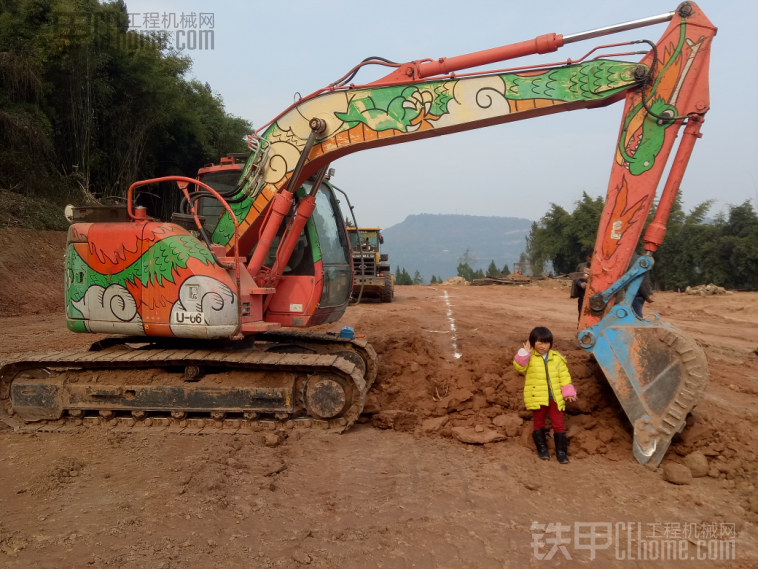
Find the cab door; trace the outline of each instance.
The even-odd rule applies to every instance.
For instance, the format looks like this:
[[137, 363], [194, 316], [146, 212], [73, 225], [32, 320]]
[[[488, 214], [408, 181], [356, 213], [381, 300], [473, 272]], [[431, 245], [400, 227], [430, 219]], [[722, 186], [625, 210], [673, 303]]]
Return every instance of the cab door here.
[[338, 307], [346, 305], [351, 295], [353, 278], [350, 246], [341, 211], [331, 188], [326, 184], [322, 184], [316, 196], [316, 207], [312, 217], [316, 227], [320, 247], [323, 276], [323, 285], [319, 308], [325, 308]]

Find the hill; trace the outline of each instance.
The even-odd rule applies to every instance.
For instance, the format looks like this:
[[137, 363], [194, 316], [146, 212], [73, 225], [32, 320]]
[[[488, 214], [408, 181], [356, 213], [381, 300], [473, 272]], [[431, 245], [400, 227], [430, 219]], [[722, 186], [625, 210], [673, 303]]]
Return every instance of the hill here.
[[404, 267], [411, 275], [418, 269], [427, 284], [433, 274], [446, 278], [455, 276], [459, 259], [467, 249], [478, 259], [471, 267], [475, 269], [480, 268], [486, 271], [488, 265], [493, 259], [500, 270], [507, 262], [512, 271], [512, 263], [518, 261], [519, 255], [525, 248], [525, 238], [533, 221], [521, 218], [451, 215], [417, 214], [408, 216], [403, 222], [382, 230], [385, 240], [382, 250], [390, 255], [389, 260], [394, 273], [398, 267]]

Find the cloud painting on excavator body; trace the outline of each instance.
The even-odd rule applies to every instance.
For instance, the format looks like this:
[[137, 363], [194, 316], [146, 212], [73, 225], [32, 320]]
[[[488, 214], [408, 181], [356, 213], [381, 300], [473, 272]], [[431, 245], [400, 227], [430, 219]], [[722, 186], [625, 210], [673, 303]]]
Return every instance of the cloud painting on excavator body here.
[[182, 337], [208, 337], [207, 327], [222, 328], [228, 329], [227, 335], [231, 335], [237, 324], [237, 297], [229, 286], [211, 277], [195, 275], [188, 278], [181, 284], [178, 300], [174, 303], [171, 313], [171, 329], [175, 336]]
[[89, 332], [109, 332], [131, 334], [143, 334], [143, 326], [140, 315], [138, 314], [136, 301], [130, 292], [120, 284], [112, 284], [105, 288], [99, 285], [90, 286], [83, 297], [77, 301], [72, 301], [72, 306], [80, 312], [84, 320], [84, 325]]
[[[309, 162], [348, 145], [359, 147], [380, 139], [401, 137], [441, 128], [470, 125], [473, 129], [475, 122], [556, 105], [606, 99], [640, 82], [633, 76], [638, 64], [606, 60], [595, 60], [583, 63], [523, 73], [508, 73], [397, 85], [361, 88], [327, 93], [306, 101], [280, 116], [261, 136], [271, 143], [268, 161], [264, 166], [264, 185], [246, 198], [231, 206], [240, 223], [240, 233], [252, 224], [276, 192], [286, 185], [310, 134], [309, 119], [320, 118], [326, 121], [327, 127], [324, 137], [314, 145], [309, 154]], [[213, 242], [229, 246], [233, 235], [233, 225], [228, 214], [224, 213], [213, 235]], [[244, 184], [241, 192], [253, 191]]]

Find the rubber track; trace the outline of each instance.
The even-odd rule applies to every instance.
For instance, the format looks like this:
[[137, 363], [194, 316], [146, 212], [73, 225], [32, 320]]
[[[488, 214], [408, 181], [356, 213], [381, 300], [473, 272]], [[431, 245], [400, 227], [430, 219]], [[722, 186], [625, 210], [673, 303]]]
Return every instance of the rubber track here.
[[[0, 419], [22, 432], [60, 430], [67, 426], [78, 427], [83, 424], [105, 424], [121, 430], [152, 427], [190, 434], [199, 434], [209, 429], [251, 433], [261, 429], [293, 428], [297, 426], [312, 426], [348, 430], [359, 416], [364, 406], [368, 386], [357, 366], [341, 357], [327, 354], [303, 354], [269, 353], [258, 351], [200, 350], [124, 350], [115, 346], [101, 351], [75, 350], [34, 354], [31, 360], [28, 354], [9, 355], [0, 370]], [[248, 369], [290, 372], [328, 372], [337, 374], [353, 382], [353, 400], [345, 416], [327, 422], [309, 418], [284, 421], [280, 426], [274, 421], [258, 421], [197, 419], [175, 420], [162, 417], [141, 422], [127, 416], [106, 421], [101, 418], [66, 419], [26, 424], [15, 417], [8, 416], [7, 407], [12, 380], [20, 371], [43, 368], [76, 368], [84, 370], [152, 368], [178, 365], [209, 365], [231, 369]]]

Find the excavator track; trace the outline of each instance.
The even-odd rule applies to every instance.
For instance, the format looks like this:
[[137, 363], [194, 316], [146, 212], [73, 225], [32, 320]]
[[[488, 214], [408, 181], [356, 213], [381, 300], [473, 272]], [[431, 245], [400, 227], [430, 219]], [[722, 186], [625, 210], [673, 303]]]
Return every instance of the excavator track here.
[[176, 342], [163, 342], [141, 337], [117, 337], [104, 339], [85, 349], [7, 357], [0, 370], [0, 419], [20, 432], [68, 431], [98, 426], [120, 431], [164, 430], [184, 434], [234, 433], [245, 434], [264, 430], [286, 430], [296, 428], [318, 428], [345, 431], [356, 421], [362, 410], [368, 389], [376, 376], [377, 359], [373, 348], [363, 340], [340, 339], [326, 334], [284, 333], [256, 339], [254, 346], [229, 341], [212, 349], [178, 348]]
[[[367, 390], [371, 387], [376, 378], [378, 369], [378, 360], [375, 350], [365, 339], [353, 339], [341, 338], [335, 334], [325, 333], [308, 333], [284, 331], [272, 331], [262, 333], [258, 336], [261, 340], [305, 347], [321, 354], [336, 354], [364, 367], [364, 378], [367, 384]], [[356, 357], [350, 357], [350, 352], [354, 352], [364, 363], [360, 364]]]
[[[368, 389], [372, 386], [377, 374], [378, 366], [378, 359], [375, 350], [365, 339], [354, 339], [342, 338], [334, 333], [321, 333], [286, 331], [273, 331], [260, 333], [255, 336], [256, 341], [263, 344], [264, 348], [267, 352], [286, 353], [336, 354], [354, 363], [362, 370]], [[139, 336], [115, 336], [107, 338], [95, 343], [90, 347], [90, 351], [97, 351], [118, 345], [146, 343], [145, 337]], [[186, 340], [171, 341], [167, 339], [160, 344], [171, 346], [179, 346], [186, 344]]]

